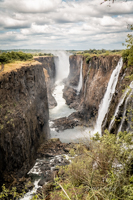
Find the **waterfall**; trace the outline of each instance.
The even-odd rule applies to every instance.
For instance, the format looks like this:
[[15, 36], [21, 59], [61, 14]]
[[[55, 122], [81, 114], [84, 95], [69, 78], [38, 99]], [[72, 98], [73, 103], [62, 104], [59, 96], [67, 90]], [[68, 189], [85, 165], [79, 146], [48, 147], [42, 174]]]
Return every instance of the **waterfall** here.
[[108, 84], [107, 89], [105, 93], [104, 97], [99, 106], [98, 117], [96, 123], [95, 129], [94, 130], [95, 132], [99, 132], [100, 136], [101, 134], [101, 129], [102, 123], [108, 110], [110, 103], [112, 99], [113, 93], [114, 95], [115, 90], [119, 75], [121, 69], [123, 64], [122, 58], [121, 58], [118, 63], [116, 67], [113, 71], [113, 73], [112, 73]]
[[69, 74], [70, 69], [69, 58], [69, 53], [65, 51], [55, 51], [51, 52], [56, 56], [54, 59], [56, 70], [56, 82], [60, 82], [64, 80], [63, 79], [67, 78]]
[[[123, 123], [124, 123], [126, 111], [128, 101], [133, 93], [133, 91], [131, 91], [125, 102], [123, 115], [122, 118], [120, 126], [118, 130], [118, 132], [120, 132], [122, 128]], [[130, 91], [130, 89], [133, 89], [133, 80], [130, 84], [129, 88], [130, 87], [129, 89], [128, 87], [128, 91]]]
[[84, 100], [86, 96], [87, 84], [89, 77], [89, 75], [91, 67], [91, 63], [89, 63], [89, 70], [87, 72], [87, 78], [85, 82], [84, 93]]
[[67, 78], [69, 74], [70, 69], [69, 58], [69, 53], [65, 51], [52, 51], [52, 52], [55, 56], [54, 60], [56, 69], [56, 74], [55, 81], [56, 79], [55, 88], [52, 95], [53, 95], [57, 103], [57, 106], [54, 108], [49, 110], [51, 120], [63, 117], [67, 117], [68, 116], [73, 112], [75, 111], [74, 109], [70, 109], [66, 103], [65, 99], [63, 97], [63, 92], [64, 86], [63, 79]]
[[[132, 81], [129, 86], [130, 87], [126, 89], [119, 102], [117, 106], [113, 117], [110, 123], [109, 128], [109, 132], [113, 126], [115, 122], [115, 119], [118, 113], [120, 107], [123, 103], [127, 94], [129, 91], [133, 86], [133, 81]], [[121, 126], [120, 129], [121, 131]], [[123, 112], [123, 114], [124, 114], [124, 113]]]
[[77, 88], [77, 93], [79, 94], [80, 91], [82, 87], [82, 83], [83, 79], [82, 70], [83, 61], [81, 60], [80, 74], [79, 81]]

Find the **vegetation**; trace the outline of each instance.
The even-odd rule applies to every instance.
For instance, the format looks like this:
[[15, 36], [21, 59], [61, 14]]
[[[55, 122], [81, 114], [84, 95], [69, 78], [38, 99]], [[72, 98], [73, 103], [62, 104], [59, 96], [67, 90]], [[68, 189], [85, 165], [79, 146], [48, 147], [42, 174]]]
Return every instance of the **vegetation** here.
[[10, 199], [14, 200], [18, 200], [22, 197], [23, 197], [26, 192], [24, 191], [27, 189], [22, 190], [22, 193], [18, 193], [16, 187], [12, 187], [12, 189], [11, 190], [6, 188], [4, 184], [2, 187], [2, 192], [0, 192], [0, 199], [5, 200], [12, 200]]
[[61, 189], [52, 193], [51, 194], [51, 199], [56, 200], [54, 199], [87, 200], [129, 200], [133, 199], [133, 171], [132, 167], [133, 163], [133, 156], [132, 147], [133, 143], [132, 138], [132, 134], [124, 132], [124, 133], [120, 132], [117, 136], [109, 134], [107, 130], [106, 133], [103, 137], [99, 137], [97, 133], [92, 142], [88, 141], [89, 146], [89, 150], [86, 148], [78, 148], [78, 154], [69, 166], [61, 168], [59, 172], [59, 177], [55, 179], [56, 183]]
[[[133, 35], [132, 34], [128, 34], [127, 37], [125, 45], [126, 45], [127, 48], [124, 52], [123, 50], [122, 58], [123, 56], [123, 61], [129, 66], [133, 65]], [[129, 25], [128, 28], [131, 30], [133, 30], [133, 25]]]
[[99, 57], [98, 56], [104, 55], [102, 56], [113, 55], [122, 55], [122, 50], [109, 50], [101, 49], [103, 50], [89, 49], [91, 50], [79, 51], [78, 51], [74, 53], [75, 55], [78, 54], [83, 55], [86, 59], [86, 63], [88, 64], [91, 59], [91, 57], [95, 56]]
[[49, 53], [35, 53], [32, 55], [37, 56], [53, 56], [53, 54]]
[[25, 53], [21, 51], [20, 52], [16, 52], [12, 51], [13, 52], [9, 52], [5, 53], [5, 52], [0, 54], [0, 63], [4, 64], [16, 61], [22, 61], [31, 60], [33, 57], [33, 55], [29, 53]]

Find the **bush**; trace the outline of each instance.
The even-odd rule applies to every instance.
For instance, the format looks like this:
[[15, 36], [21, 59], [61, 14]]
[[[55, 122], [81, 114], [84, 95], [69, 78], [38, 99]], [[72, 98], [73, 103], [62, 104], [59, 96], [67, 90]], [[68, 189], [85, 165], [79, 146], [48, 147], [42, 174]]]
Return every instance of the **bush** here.
[[86, 63], [89, 64], [90, 59], [91, 61], [91, 56], [90, 55], [86, 57]]
[[12, 52], [14, 51], [0, 54], [0, 62], [4, 64], [9, 63], [13, 61], [18, 61], [16, 60], [25, 61], [33, 58], [33, 55], [29, 53], [25, 53], [21, 51], [19, 52]]
[[125, 49], [127, 50], [124, 50], [122, 54], [123, 62], [126, 63], [127, 63], [129, 54], [129, 49]]
[[[132, 147], [133, 143], [132, 138], [132, 134], [124, 132], [124, 133], [120, 132], [117, 136], [115, 135], [111, 135], [107, 130], [105, 134], [102, 138], [97, 135], [94, 137], [92, 142], [88, 141], [90, 149], [88, 151], [85, 147], [83, 153], [83, 149], [79, 156], [76, 156], [70, 165], [66, 167], [62, 167], [59, 172], [59, 175], [61, 175], [61, 178], [58, 182], [64, 189], [66, 193], [70, 199], [87, 200], [85, 199], [92, 200], [96, 199], [101, 200], [129, 200], [133, 199], [133, 173], [132, 169], [133, 163], [133, 156]], [[58, 193], [58, 195], [62, 197], [61, 199], [68, 199], [61, 189]], [[52, 194], [53, 198], [54, 200], [54, 194]], [[57, 196], [57, 190], [55, 195]]]
[[128, 66], [129, 66], [133, 65], [133, 46], [129, 49], [124, 50], [122, 54], [123, 62], [128, 64]]

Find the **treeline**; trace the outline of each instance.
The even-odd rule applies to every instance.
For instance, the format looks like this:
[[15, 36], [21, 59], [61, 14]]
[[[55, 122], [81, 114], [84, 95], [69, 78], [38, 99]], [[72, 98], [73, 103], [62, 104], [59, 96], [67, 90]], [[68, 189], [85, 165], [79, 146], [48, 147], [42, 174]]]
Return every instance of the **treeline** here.
[[49, 53], [35, 53], [32, 55], [37, 56], [53, 56], [53, 54]]
[[99, 50], [94, 49], [90, 49], [90, 50], [81, 51], [77, 51], [77, 52], [73, 54], [75, 55], [79, 54], [84, 56], [86, 59], [86, 63], [90, 63], [89, 62], [91, 59], [91, 57], [95, 56], [99, 57], [97, 56], [104, 55], [105, 56], [115, 54], [121, 54], [122, 56], [122, 50], [107, 50], [103, 49]]
[[76, 54], [86, 54], [86, 53], [99, 55], [100, 54], [106, 54], [115, 53], [119, 53], [122, 51], [120, 50], [107, 50], [103, 49], [99, 50], [93, 49], [88, 49], [90, 50], [81, 51], [77, 51]]
[[3, 64], [9, 63], [15, 61], [22, 61], [31, 60], [33, 57], [34, 56], [30, 53], [25, 53], [21, 51], [17, 52], [11, 51], [13, 52], [9, 52], [5, 53], [5, 52], [0, 54], [0, 63]]

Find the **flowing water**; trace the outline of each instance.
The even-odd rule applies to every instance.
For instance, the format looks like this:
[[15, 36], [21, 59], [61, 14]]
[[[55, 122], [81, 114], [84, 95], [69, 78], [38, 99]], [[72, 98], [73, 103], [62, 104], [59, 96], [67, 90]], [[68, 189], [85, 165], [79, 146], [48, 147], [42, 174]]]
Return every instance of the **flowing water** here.
[[[53, 95], [55, 98], [57, 102], [57, 106], [49, 111], [50, 115], [50, 120], [56, 119], [63, 117], [67, 117], [68, 116], [75, 111], [74, 109], [70, 109], [66, 103], [64, 98], [63, 97], [63, 87], [64, 89], [63, 79], [67, 78], [69, 74], [70, 68], [69, 59], [69, 55], [67, 52], [63, 51], [64, 52], [56, 51], [58, 52], [53, 52], [54, 55], [58, 57], [58, 58], [55, 59], [56, 73], [56, 78], [55, 89], [53, 93]], [[83, 138], [84, 138], [88, 137], [89, 133], [89, 131], [92, 129], [80, 127], [79, 126], [72, 129], [68, 129], [63, 131], [58, 132], [54, 129], [56, 128], [50, 128], [50, 132], [51, 138], [58, 138], [63, 142], [69, 143], [70, 142], [78, 142]], [[83, 79], [82, 74], [82, 66], [83, 62], [81, 59], [81, 64], [79, 81], [78, 86], [75, 88], [77, 91], [78, 94], [82, 88], [82, 83]], [[50, 121], [50, 126], [54, 124]]]
[[[109, 128], [109, 132], [113, 126], [115, 122], [115, 118], [117, 117], [119, 110], [120, 107], [123, 103], [126, 97], [128, 92], [129, 92], [132, 87], [133, 89], [133, 81], [132, 81], [129, 86], [130, 87], [126, 89], [119, 102], [117, 106], [113, 117], [110, 123]], [[121, 125], [119, 130], [121, 130], [121, 126], [123, 125]]]
[[97, 122], [96, 120], [95, 132], [99, 132], [100, 136], [101, 134], [101, 129], [102, 123], [108, 110], [110, 103], [112, 99], [113, 95], [115, 91], [116, 85], [118, 81], [119, 74], [123, 64], [123, 62], [122, 58], [121, 58], [116, 67], [113, 71], [113, 73], [112, 73], [108, 84], [107, 89], [105, 93], [104, 97], [100, 104], [99, 108]]
[[83, 77], [82, 73], [82, 69], [83, 61], [81, 60], [80, 74], [79, 81], [77, 88], [77, 92], [79, 95], [80, 90], [81, 92], [82, 87]]
[[[130, 94], [128, 96], [125, 102], [125, 105], [124, 105], [124, 112], [123, 112], [123, 116], [122, 116], [121, 124], [120, 124], [120, 127], [119, 126], [118, 133], [121, 131], [123, 124], [125, 120], [126, 111], [127, 111], [127, 103], [128, 103], [128, 101], [133, 93], [133, 80], [130, 85], [129, 88], [128, 88], [129, 90], [128, 90], [128, 93], [130, 91]], [[131, 90], [131, 91], [130, 90]]]
[[77, 94], [78, 96], [82, 88], [83, 80], [82, 70], [83, 60], [81, 60], [80, 73], [78, 86], [77, 87], [73, 87], [77, 92]]

